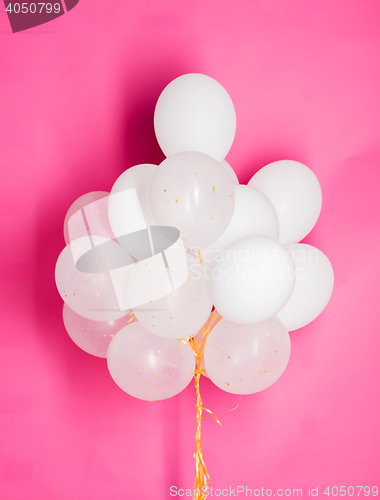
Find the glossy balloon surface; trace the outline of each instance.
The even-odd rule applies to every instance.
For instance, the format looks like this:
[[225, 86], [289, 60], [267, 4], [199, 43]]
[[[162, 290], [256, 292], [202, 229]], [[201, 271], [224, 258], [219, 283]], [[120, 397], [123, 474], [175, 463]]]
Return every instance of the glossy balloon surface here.
[[259, 236], [252, 236], [237, 241], [224, 249], [220, 260], [216, 260], [211, 272], [210, 289], [211, 297], [216, 308], [221, 316], [234, 323], [249, 324], [266, 320], [275, 315], [286, 303], [289, 299], [295, 286], [295, 267], [290, 254], [287, 249], [275, 240]]
[[205, 367], [208, 375], [214, 384], [224, 391], [236, 394], [252, 394], [268, 388], [282, 375], [288, 363], [290, 355], [290, 338], [285, 326], [276, 318], [271, 318], [266, 321], [254, 324], [240, 325], [231, 323], [224, 319], [219, 322], [211, 332], [207, 340], [204, 356]]
[[334, 283], [334, 275], [331, 263], [327, 257], [318, 249], [312, 246], [304, 244], [292, 244], [286, 246], [291, 254], [296, 267], [296, 281], [294, 290], [287, 304], [275, 315], [282, 321], [289, 331], [295, 330], [308, 324], [316, 318], [324, 309], [329, 301], [332, 294]]
[[234, 211], [235, 201], [233, 185], [229, 175], [221, 164], [210, 156], [196, 152], [184, 152], [173, 155], [162, 162], [152, 177], [150, 188], [150, 202], [154, 219], [158, 225], [172, 226], [179, 229], [187, 247], [208, 245], [220, 237], [230, 222]]
[[89, 354], [103, 358], [107, 358], [107, 349], [112, 339], [120, 329], [127, 325], [127, 322], [131, 320], [131, 316], [127, 315], [122, 318], [117, 320], [101, 321], [95, 321], [84, 318], [73, 311], [64, 303], [63, 310], [63, 320], [67, 333], [76, 345]]
[[274, 206], [279, 218], [280, 230], [279, 241], [284, 244], [299, 242], [311, 231], [318, 219], [322, 204], [322, 194], [319, 182], [312, 170], [300, 162], [289, 160], [280, 160], [267, 165], [258, 171], [247, 184], [261, 191], [267, 196]]
[[220, 161], [224, 159], [228, 152], [234, 139], [236, 127], [236, 116], [234, 106], [230, 97], [222, 85], [212, 78], [202, 74], [192, 73], [183, 75], [170, 82], [161, 94], [157, 102], [154, 115], [154, 126], [157, 139], [162, 151], [168, 156], [184, 151], [198, 151], [209, 155]]
[[143, 400], [155, 401], [169, 398], [181, 392], [189, 383], [194, 375], [195, 361], [193, 350], [189, 346], [178, 340], [159, 337], [146, 330], [143, 326], [136, 322], [125, 327], [118, 332], [109, 345], [107, 357], [107, 362], [110, 373], [117, 385], [124, 391], [130, 395]]

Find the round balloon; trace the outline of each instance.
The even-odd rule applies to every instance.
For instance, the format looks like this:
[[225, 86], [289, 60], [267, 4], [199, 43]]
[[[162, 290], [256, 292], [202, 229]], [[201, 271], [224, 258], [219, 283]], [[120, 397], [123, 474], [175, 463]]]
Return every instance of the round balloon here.
[[334, 283], [334, 278], [333, 269], [329, 260], [319, 249], [305, 244], [292, 244], [286, 246], [291, 254], [296, 267], [296, 282], [294, 290], [288, 302], [276, 315], [282, 321], [289, 331], [295, 330], [308, 324], [316, 318], [323, 310], [326, 306], [332, 294]]
[[223, 165], [230, 177], [234, 186], [237, 185], [239, 185], [239, 182], [236, 174], [234, 170], [226, 160], [224, 160], [220, 163]]
[[114, 237], [108, 218], [107, 205], [109, 193], [102, 191], [97, 191], [84, 194], [74, 201], [67, 211], [64, 221], [64, 239], [66, 245], [70, 243], [70, 240], [87, 235], [87, 227], [83, 224], [83, 230], [78, 230], [78, 225], [76, 224], [73, 232], [70, 239], [69, 229], [69, 220], [75, 213], [85, 209], [84, 213], [90, 220], [88, 220], [90, 226], [96, 223], [96, 234], [113, 239]]
[[223, 319], [213, 328], [207, 340], [204, 353], [204, 363], [207, 374], [214, 384], [224, 391], [236, 394], [252, 394], [268, 388], [282, 375], [288, 363], [290, 355], [290, 338], [285, 326], [276, 318], [271, 318], [266, 321], [254, 324], [242, 325], [231, 323]]
[[159, 337], [146, 330], [140, 323], [136, 322], [121, 329], [112, 340], [109, 346], [107, 356], [108, 367], [111, 375], [116, 384], [124, 391], [130, 395], [143, 400], [156, 401], [166, 399], [176, 395], [184, 389], [193, 378], [195, 367], [195, 356], [191, 347], [178, 340]]
[[[55, 269], [55, 279], [58, 290], [63, 300], [74, 312], [88, 319], [96, 321], [107, 321], [119, 319], [126, 315], [130, 311], [120, 311], [117, 296], [107, 267], [109, 261], [113, 261], [116, 254], [118, 268], [133, 263], [132, 259], [124, 252], [119, 253], [120, 245], [113, 241], [93, 236], [92, 239], [85, 237], [79, 238], [64, 248], [58, 258]], [[91, 240], [97, 247], [91, 248]], [[107, 247], [101, 247], [102, 243], [107, 244]]]
[[273, 316], [282, 309], [290, 297], [295, 285], [295, 267], [290, 254], [287, 249], [275, 240], [260, 236], [252, 236], [237, 241], [225, 248], [220, 259], [216, 258], [211, 271], [210, 290], [213, 303], [221, 316], [232, 322], [242, 324], [249, 324], [263, 321]]
[[235, 207], [233, 216], [228, 226], [220, 238], [202, 251], [202, 259], [207, 263], [212, 262], [216, 256], [221, 254], [222, 250], [232, 243], [247, 236], [256, 235], [269, 237], [277, 240], [279, 235], [279, 223], [277, 214], [272, 204], [264, 194], [256, 189], [245, 185], [234, 186], [235, 198]]
[[130, 314], [118, 320], [100, 321], [95, 321], [84, 318], [73, 311], [64, 303], [63, 310], [63, 320], [66, 330], [70, 337], [76, 345], [89, 354], [103, 358], [107, 358], [107, 349], [112, 339], [120, 329], [127, 325], [127, 322], [131, 320]]
[[184, 151], [198, 151], [209, 155], [220, 161], [224, 159], [228, 152], [234, 139], [236, 128], [236, 116], [234, 106], [230, 97], [225, 89], [215, 80], [205, 75], [193, 73], [183, 75], [170, 82], [161, 94], [157, 102], [154, 115], [154, 126], [157, 139], [162, 151], [168, 156]]
[[233, 215], [235, 200], [233, 185], [229, 175], [219, 162], [207, 155], [196, 152], [183, 152], [174, 155], [164, 160], [154, 174], [150, 184], [150, 202], [154, 219], [158, 225], [175, 227], [179, 229], [187, 247], [208, 245], [220, 237], [228, 225]]
[[209, 285], [203, 265], [198, 261], [189, 257], [188, 259], [188, 270], [189, 274], [186, 282], [176, 290], [165, 296], [142, 307], [133, 309], [134, 314], [139, 322], [149, 331], [161, 337], [178, 339], [179, 338], [185, 339], [199, 331], [208, 318], [212, 308], [212, 303], [209, 291]]
[[[122, 193], [126, 196], [126, 191], [135, 189], [137, 194], [138, 200], [147, 226], [156, 225], [151, 212], [149, 200], [149, 189], [150, 181], [157, 168], [157, 165], [147, 164], [141, 164], [128, 169], [120, 175], [114, 184], [111, 190], [111, 195], [118, 193]], [[109, 202], [108, 208], [111, 227], [115, 228], [115, 233], [120, 233], [120, 229], [126, 216], [124, 209], [124, 200], [122, 196], [117, 197], [111, 196]]]
[[322, 200], [321, 187], [315, 174], [306, 166], [300, 162], [289, 160], [280, 160], [267, 165], [258, 171], [247, 184], [261, 191], [267, 196], [274, 206], [278, 214], [280, 227], [279, 241], [283, 244], [300, 242], [311, 230], [317, 221], [321, 210]]

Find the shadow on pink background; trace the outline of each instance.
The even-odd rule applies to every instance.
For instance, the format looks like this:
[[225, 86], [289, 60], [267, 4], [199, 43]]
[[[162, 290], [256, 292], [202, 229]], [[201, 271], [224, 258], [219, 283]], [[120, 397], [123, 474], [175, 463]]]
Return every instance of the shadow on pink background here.
[[125, 395], [111, 380], [104, 360], [91, 357], [76, 347], [63, 329], [61, 300], [54, 285], [54, 265], [63, 244], [62, 224], [67, 209], [76, 198], [89, 191], [108, 190], [121, 172], [134, 164], [161, 161], [164, 157], [154, 139], [153, 114], [156, 99], [169, 81], [186, 72], [208, 73], [226, 87], [235, 104], [238, 122], [236, 140], [227, 158], [243, 183], [268, 162], [286, 158], [298, 160], [311, 167], [321, 182], [324, 199], [321, 217], [306, 241], [326, 253], [335, 268], [336, 286], [330, 303], [316, 322], [291, 334], [292, 354], [287, 370], [275, 385], [259, 394], [243, 397], [239, 407], [230, 413], [240, 398], [220, 391], [203, 377], [201, 387], [205, 407], [213, 410], [224, 425], [220, 428], [210, 416], [203, 421], [203, 448], [214, 488], [301, 488], [319, 487], [320, 498], [327, 486], [379, 486], [379, 371], [379, 281], [380, 207], [379, 198], [380, 118], [380, 5], [378, 1], [232, 0], [109, 2], [82, 0], [72, 12], [42, 27], [12, 35], [5, 11], [0, 5], [0, 109], [1, 225], [0, 496], [2, 500], [78, 500], [169, 500], [169, 487], [192, 488], [195, 417], [193, 388], [163, 403], [146, 403]]

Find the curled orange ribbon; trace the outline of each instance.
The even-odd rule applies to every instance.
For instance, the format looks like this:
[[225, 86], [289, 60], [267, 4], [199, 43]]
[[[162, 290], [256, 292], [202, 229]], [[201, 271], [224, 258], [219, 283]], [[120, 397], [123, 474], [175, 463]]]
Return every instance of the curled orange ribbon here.
[[191, 337], [187, 343], [193, 350], [196, 358], [196, 366], [194, 374], [194, 380], [196, 392], [196, 422], [197, 424], [195, 437], [196, 449], [194, 454], [196, 475], [194, 484], [193, 499], [202, 500], [206, 499], [211, 481], [204, 459], [201, 444], [201, 420], [203, 415], [203, 411], [209, 412], [220, 426], [220, 422], [212, 411], [202, 406], [202, 401], [200, 393], [200, 376], [206, 372], [201, 367], [203, 359], [206, 342], [212, 328], [222, 319], [215, 309], [208, 320], [202, 328], [201, 332], [197, 336]]

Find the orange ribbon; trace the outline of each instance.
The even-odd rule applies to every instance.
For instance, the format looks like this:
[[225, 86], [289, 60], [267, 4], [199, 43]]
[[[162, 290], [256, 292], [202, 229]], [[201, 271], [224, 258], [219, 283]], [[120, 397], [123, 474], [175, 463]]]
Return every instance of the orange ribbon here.
[[206, 371], [201, 368], [206, 342], [212, 328], [222, 319], [215, 309], [208, 320], [202, 328], [200, 338], [199, 335], [190, 338], [188, 342], [182, 341], [188, 344], [193, 350], [196, 358], [196, 366], [194, 376], [196, 395], [196, 420], [197, 424], [195, 437], [196, 449], [194, 454], [196, 475], [194, 484], [193, 499], [202, 500], [206, 499], [208, 495], [208, 491], [211, 481], [205, 462], [201, 446], [201, 422], [202, 416], [207, 417], [201, 412], [205, 411], [211, 414], [220, 426], [220, 422], [212, 411], [202, 406], [202, 401], [200, 393], [200, 377]]

